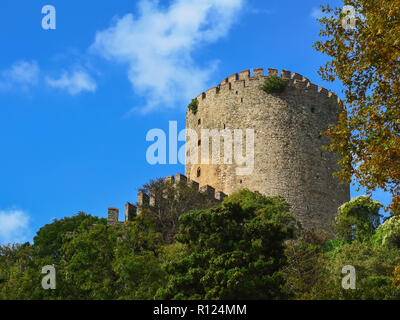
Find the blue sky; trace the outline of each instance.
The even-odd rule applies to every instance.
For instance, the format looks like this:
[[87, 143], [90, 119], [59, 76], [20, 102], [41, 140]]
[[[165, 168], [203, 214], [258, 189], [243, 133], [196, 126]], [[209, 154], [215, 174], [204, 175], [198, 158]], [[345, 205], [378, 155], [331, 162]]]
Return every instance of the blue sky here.
[[[184, 129], [186, 107], [192, 98], [235, 72], [256, 67], [285, 69], [297, 72], [343, 97], [341, 83], [324, 83], [317, 74], [318, 67], [328, 59], [314, 50], [311, 45], [318, 39], [319, 26], [315, 19], [319, 14], [319, 1], [268, 0], [206, 0], [144, 1], [122, 0], [106, 1], [46, 0], [2, 0], [0, 4], [0, 137], [0, 243], [30, 241], [37, 230], [55, 218], [59, 219], [83, 211], [105, 218], [109, 206], [119, 207], [121, 220], [125, 201], [136, 202], [137, 188], [150, 179], [184, 172], [183, 164], [150, 166], [146, 160], [146, 149], [151, 143], [146, 141], [146, 133], [153, 128], [160, 128], [167, 132], [169, 121], [178, 121], [178, 130]], [[43, 5], [53, 5], [56, 10], [56, 30], [42, 29]], [[382, 192], [376, 192], [373, 197], [387, 205], [391, 197]], [[361, 194], [352, 187], [352, 197]], [[333, 5], [341, 5], [341, 1], [328, 1]]]

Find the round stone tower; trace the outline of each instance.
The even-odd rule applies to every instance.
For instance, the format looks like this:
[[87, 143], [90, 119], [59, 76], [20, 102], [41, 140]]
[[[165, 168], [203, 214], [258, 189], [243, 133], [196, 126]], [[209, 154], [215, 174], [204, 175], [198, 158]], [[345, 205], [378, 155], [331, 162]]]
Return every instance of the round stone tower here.
[[[339, 169], [337, 165], [338, 156], [334, 153], [323, 150], [322, 146], [330, 142], [323, 134], [329, 126], [336, 123], [341, 102], [334, 94], [323, 88], [317, 86], [301, 75], [282, 69], [280, 77], [287, 80], [287, 86], [282, 93], [267, 93], [261, 88], [266, 78], [263, 69], [254, 69], [252, 77], [249, 70], [229, 76], [217, 86], [204, 92], [197, 97], [198, 105], [197, 111], [188, 109], [186, 119], [186, 127], [195, 131], [198, 137], [196, 145], [187, 135], [186, 142], [186, 157], [193, 155], [193, 146], [198, 146], [198, 161], [186, 164], [185, 174], [189, 178], [197, 182], [202, 186], [209, 185], [229, 195], [240, 189], [247, 188], [253, 191], [258, 191], [268, 196], [279, 195], [284, 197], [291, 206], [293, 212], [306, 228], [312, 228], [329, 230], [333, 219], [339, 206], [350, 199], [349, 186], [341, 183], [332, 174]], [[249, 130], [254, 132], [254, 161], [247, 173], [236, 169], [246, 166], [235, 160], [235, 153], [226, 152], [225, 147], [230, 145], [242, 150], [246, 156], [246, 143], [251, 141]], [[204, 155], [201, 150], [208, 141], [207, 135], [202, 135], [202, 129], [207, 129], [215, 140], [209, 139], [209, 162], [201, 160]], [[220, 159], [213, 162], [212, 155], [212, 146], [217, 141], [221, 143], [219, 151]], [[242, 132], [243, 140], [241, 146], [235, 139], [234, 129]], [[268, 76], [278, 75], [277, 69], [268, 69]], [[224, 133], [232, 133], [231, 141]]]

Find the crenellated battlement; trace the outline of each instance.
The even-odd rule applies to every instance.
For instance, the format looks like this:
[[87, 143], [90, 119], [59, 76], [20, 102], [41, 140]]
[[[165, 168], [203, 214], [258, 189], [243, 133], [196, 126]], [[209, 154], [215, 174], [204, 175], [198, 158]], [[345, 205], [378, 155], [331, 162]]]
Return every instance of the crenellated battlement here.
[[291, 71], [282, 69], [279, 75], [278, 69], [272, 68], [268, 68], [266, 75], [263, 68], [254, 68], [252, 74], [250, 69], [242, 71], [239, 73], [234, 73], [220, 82], [218, 86], [209, 89], [197, 96], [198, 101], [217, 96], [236, 92], [236, 90], [250, 86], [259, 85], [260, 87], [268, 76], [278, 76], [288, 81], [288, 89], [303, 90], [309, 93], [323, 96], [334, 99], [338, 104], [342, 103], [336, 95], [325, 88], [316, 85], [310, 82], [310, 80], [302, 75]]
[[[189, 186], [193, 188], [200, 193], [204, 194], [206, 198], [217, 203], [221, 202], [228, 196], [221, 191], [217, 191], [211, 186], [207, 185], [200, 187], [198, 183], [188, 178], [182, 174], [178, 174], [175, 176], [169, 176], [164, 179], [164, 183], [169, 183], [176, 187], [180, 183], [185, 183]], [[142, 191], [139, 191], [137, 198], [137, 207], [127, 201], [125, 208], [125, 222], [132, 221], [135, 217], [143, 212], [147, 208], [151, 208], [156, 206], [156, 199], [155, 195], [151, 193], [149, 195]], [[108, 210], [108, 215], [107, 224], [115, 224], [122, 223], [118, 221], [119, 209], [111, 207]]]

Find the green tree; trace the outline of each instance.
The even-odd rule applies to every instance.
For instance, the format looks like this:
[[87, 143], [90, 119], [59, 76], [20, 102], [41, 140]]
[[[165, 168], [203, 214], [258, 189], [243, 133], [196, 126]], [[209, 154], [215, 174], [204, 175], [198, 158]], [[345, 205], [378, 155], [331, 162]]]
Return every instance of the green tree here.
[[379, 211], [382, 206], [378, 201], [374, 201], [368, 197], [364, 196], [360, 196], [344, 204], [338, 209], [338, 213], [335, 219], [334, 226], [336, 237], [341, 240], [352, 241], [355, 239], [362, 241], [370, 239], [373, 235], [376, 229], [380, 224], [380, 216]]
[[[369, 242], [361, 242], [356, 240], [351, 243], [343, 243], [327, 254], [327, 259], [323, 269], [317, 282], [313, 287], [309, 294], [304, 295], [303, 298], [314, 299], [321, 299], [348, 300], [352, 299], [359, 300], [365, 300], [400, 299], [400, 288], [393, 287], [393, 272], [400, 261], [400, 254], [399, 250], [380, 246], [374, 246]], [[343, 289], [342, 284], [343, 275], [342, 268], [347, 265], [354, 266], [356, 273], [356, 289]]]
[[110, 225], [98, 224], [88, 229], [84, 225], [63, 245], [61, 269], [64, 270], [62, 278], [67, 283], [69, 288], [74, 288], [68, 294], [75, 299], [154, 299], [155, 292], [165, 281], [165, 272], [162, 268], [159, 259], [162, 243], [161, 234], [155, 231], [155, 220], [147, 210], [133, 220], [124, 224]]
[[64, 271], [62, 275], [59, 274], [57, 278], [66, 282], [74, 290], [69, 293], [75, 299], [112, 299], [117, 295], [116, 286], [117, 276], [112, 267], [112, 263], [114, 260], [114, 252], [117, 240], [117, 226], [109, 226], [102, 224], [97, 224], [88, 230], [83, 227], [76, 231], [76, 233], [67, 241], [62, 245], [62, 256], [61, 267]]
[[[377, 300], [384, 299], [400, 299], [400, 287], [396, 287], [396, 268], [400, 261], [400, 251], [396, 241], [399, 232], [397, 217], [393, 217], [381, 224], [379, 210], [382, 206], [378, 201], [374, 201], [365, 196], [360, 196], [341, 206], [338, 210], [338, 214], [335, 223], [336, 239], [327, 241], [324, 245], [323, 256], [323, 265], [317, 280], [312, 288], [301, 296], [305, 299], [373, 299]], [[343, 275], [342, 268], [349, 265], [354, 266], [356, 274], [356, 289], [343, 289], [342, 284]]]
[[[168, 249], [162, 247], [162, 238], [160, 233], [155, 232], [155, 220], [148, 212], [144, 212], [132, 222], [110, 226], [102, 223], [93, 224], [91, 219], [83, 219], [78, 227], [74, 227], [73, 233], [63, 234], [65, 229], [59, 228], [62, 236], [56, 238], [60, 240], [61, 247], [57, 246], [52, 247], [57, 249], [56, 257], [53, 250], [39, 251], [35, 246], [31, 244], [0, 246], [0, 299], [33, 299], [37, 300], [54, 299], [153, 299], [158, 288], [164, 285], [167, 276], [162, 266], [165, 259], [170, 260], [173, 255], [168, 253]], [[54, 265], [56, 272], [56, 290], [43, 290], [41, 283], [44, 275], [40, 272], [45, 265]], [[45, 230], [55, 230], [48, 225]], [[41, 236], [45, 235], [42, 228]], [[48, 252], [48, 257], [43, 253]]]
[[381, 246], [387, 246], [396, 248], [400, 250], [400, 218], [397, 216], [393, 216], [388, 218], [385, 222], [378, 227], [375, 233], [374, 237], [374, 241], [376, 245]]
[[319, 279], [327, 261], [326, 254], [326, 250], [328, 246], [329, 238], [327, 234], [321, 231], [320, 232], [307, 230], [303, 230], [298, 238], [286, 242], [285, 253], [287, 257], [287, 265], [282, 269], [284, 275], [286, 288], [288, 295], [296, 299], [301, 299], [310, 292], [310, 291]]
[[165, 284], [166, 280], [166, 275], [165, 271], [162, 267], [161, 256], [163, 256], [165, 248], [163, 247], [162, 234], [156, 231], [156, 224], [154, 219], [147, 211], [140, 215], [132, 222], [127, 223], [118, 231], [118, 239], [115, 250], [115, 256], [112, 267], [118, 278], [116, 282], [118, 289], [117, 295], [119, 299], [141, 299], [154, 299], [157, 289]]
[[66, 217], [60, 220], [54, 219], [53, 222], [42, 227], [34, 238], [34, 246], [37, 251], [37, 254], [41, 257], [50, 257], [54, 258], [53, 263], [55, 263], [59, 261], [61, 254], [60, 250], [68, 233], [74, 233], [81, 225], [83, 222], [88, 227], [94, 224], [107, 224], [106, 219], [92, 216], [83, 212], [81, 212], [71, 217]]
[[42, 258], [37, 256], [36, 251], [29, 243], [21, 244], [17, 244], [4, 246], [0, 246], [0, 300], [22, 300], [33, 299], [37, 300], [48, 299], [55, 299], [58, 295], [52, 290], [44, 290], [42, 287], [41, 282], [44, 275], [41, 272], [43, 266], [51, 265], [50, 258]]
[[170, 278], [167, 285], [158, 292], [157, 296], [166, 299], [277, 299], [286, 297], [283, 288], [284, 281], [280, 270], [286, 262], [284, 251], [284, 241], [293, 237], [297, 227], [294, 216], [290, 213], [288, 204], [280, 197], [266, 197], [257, 192], [242, 190], [225, 199], [221, 206], [206, 210], [192, 211], [180, 217], [180, 230], [176, 237], [177, 241], [185, 245], [188, 255], [179, 260], [171, 262], [167, 268]]

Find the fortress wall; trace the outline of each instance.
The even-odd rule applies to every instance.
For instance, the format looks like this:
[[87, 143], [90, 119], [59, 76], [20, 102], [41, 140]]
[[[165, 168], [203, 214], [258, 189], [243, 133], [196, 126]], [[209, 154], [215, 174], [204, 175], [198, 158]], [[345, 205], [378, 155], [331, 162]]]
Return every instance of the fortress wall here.
[[[192, 186], [199, 192], [204, 194], [206, 198], [217, 203], [223, 202], [221, 201], [228, 196], [224, 192], [220, 191], [216, 191], [212, 186], [206, 185], [199, 187], [199, 184], [195, 181], [188, 179], [185, 175], [181, 174], [177, 174], [176, 177], [170, 176], [164, 178], [164, 183], [170, 183], [175, 186], [179, 183], [187, 183], [188, 186]], [[127, 201], [125, 208], [125, 222], [132, 221], [137, 215], [142, 213], [146, 208], [150, 208], [156, 206], [155, 197], [151, 194], [149, 195], [140, 190], [137, 197], [137, 207]], [[116, 224], [121, 223], [118, 221], [119, 209], [110, 207], [108, 210], [108, 215], [107, 224]]]

